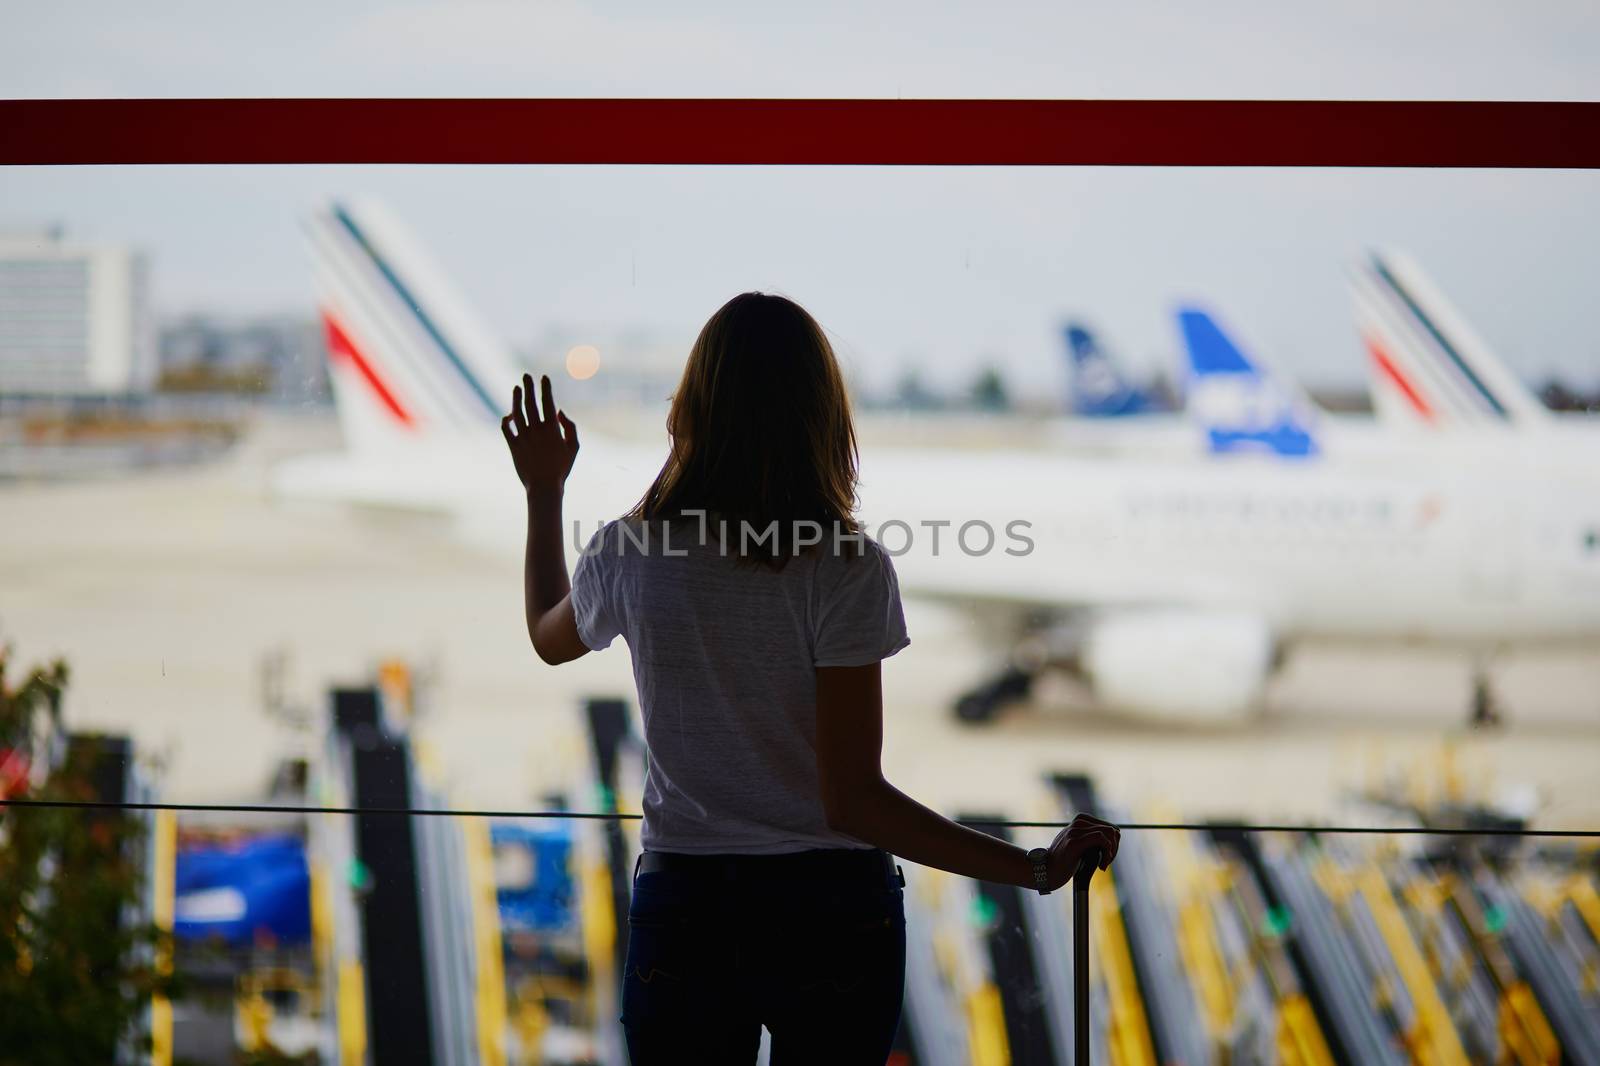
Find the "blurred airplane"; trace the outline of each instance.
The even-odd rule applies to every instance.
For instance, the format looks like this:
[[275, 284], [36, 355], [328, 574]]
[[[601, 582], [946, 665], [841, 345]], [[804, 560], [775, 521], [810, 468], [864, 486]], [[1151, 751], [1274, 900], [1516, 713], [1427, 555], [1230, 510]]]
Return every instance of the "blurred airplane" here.
[[[1086, 325], [1070, 321], [1063, 331], [1073, 368], [1068, 400], [1073, 415], [1052, 425], [1051, 444], [1078, 454], [1159, 457], [1178, 459], [1248, 450], [1296, 459], [1315, 454], [1305, 430], [1295, 436], [1286, 422], [1276, 436], [1265, 433], [1259, 423], [1264, 411], [1287, 417], [1292, 405], [1294, 424], [1308, 427], [1322, 420], [1314, 401], [1287, 376], [1244, 354], [1202, 310], [1182, 307], [1177, 314], [1183, 345], [1193, 354], [1198, 344], [1203, 354], [1201, 364], [1186, 360], [1183, 389], [1188, 409], [1181, 409], [1163, 389], [1138, 389]], [[1332, 425], [1329, 432], [1342, 433], [1342, 425]]]
[[[401, 224], [376, 203], [331, 204], [307, 220], [336, 409], [347, 448], [338, 454], [303, 457], [280, 465], [272, 479], [275, 490], [286, 496], [440, 512], [452, 516], [463, 539], [496, 547], [520, 537], [521, 517], [505, 507], [508, 466], [497, 423], [523, 370]], [[601, 514], [625, 512], [660, 466], [665, 449], [631, 447], [590, 434], [585, 438], [585, 484]]]
[[935, 561], [914, 550], [897, 562], [908, 591], [961, 604], [985, 617], [981, 632], [1005, 637], [1010, 657], [995, 677], [960, 698], [957, 713], [978, 721], [1026, 695], [1036, 674], [1057, 667], [1088, 682], [1102, 705], [1168, 718], [1226, 719], [1260, 706], [1268, 680], [1297, 642], [1442, 646], [1468, 653], [1474, 670], [1473, 717], [1481, 722], [1494, 714], [1487, 672], [1495, 657], [1517, 646], [1600, 648], [1600, 601], [1600, 570], [1600, 469], [1549, 460], [1548, 450], [1530, 441], [1458, 438], [1447, 452], [1353, 425], [1320, 416], [1276, 377], [1262, 377], [1205, 313], [1186, 307], [1179, 318], [1189, 343], [1191, 416], [1210, 449], [1201, 460], [1128, 454], [1097, 461], [1015, 454], [997, 474], [994, 456], [941, 457], [936, 471], [920, 473], [914, 460], [902, 460], [879, 482], [881, 452], [864, 458], [863, 497], [879, 514], [917, 515], [918, 500], [959, 483], [966, 520], [1028, 520], [1033, 564], [947, 551]]
[[1190, 418], [1203, 429], [1209, 451], [1214, 455], [1248, 451], [1295, 458], [1315, 456], [1319, 449], [1310, 427], [1317, 417], [1315, 405], [1307, 395], [1283, 375], [1266, 372], [1228, 337], [1207, 312], [1194, 307], [1182, 307], [1177, 314], [1188, 357], [1189, 375], [1188, 393]]
[[1451, 440], [1464, 436], [1497, 437], [1509, 446], [1546, 448], [1553, 462], [1600, 463], [1600, 422], [1584, 414], [1553, 413], [1496, 354], [1412, 259], [1396, 252], [1373, 253], [1350, 272], [1357, 326], [1369, 361], [1369, 387], [1380, 422], [1399, 431], [1412, 431], [1418, 443], [1449, 447]]
[[[1363, 414], [1343, 414], [1324, 411], [1304, 388], [1290, 375], [1247, 353], [1209, 312], [1185, 305], [1176, 314], [1188, 362], [1186, 424], [1204, 452], [1213, 455], [1252, 453], [1295, 462], [1318, 459], [1383, 466], [1393, 464], [1402, 451], [1412, 460], [1429, 456], [1433, 461], [1449, 461], [1438, 453], [1438, 441], [1402, 430], [1411, 428]], [[1481, 438], [1468, 440], [1468, 448], [1484, 446]]]
[[1376, 413], [1385, 423], [1403, 428], [1454, 429], [1541, 429], [1553, 420], [1549, 412], [1503, 363], [1411, 259], [1399, 253], [1374, 253], [1352, 270], [1351, 281], [1357, 325], [1370, 365], [1369, 385]]
[[[1539, 451], [1462, 441], [1446, 462], [1412, 449], [1383, 464], [1341, 462], [1291, 391], [1263, 376], [1208, 316], [1190, 307], [1179, 317], [1189, 348], [1193, 412], [1210, 450], [1204, 456], [1088, 458], [1044, 451], [878, 448], [863, 456], [860, 489], [867, 528], [894, 556], [907, 594], [956, 604], [979, 620], [1004, 664], [995, 678], [959, 699], [958, 714], [979, 721], [1026, 693], [1039, 671], [1059, 667], [1084, 680], [1108, 709], [1162, 717], [1215, 722], [1245, 716], [1262, 705], [1267, 682], [1296, 642], [1429, 643], [1472, 653], [1486, 709], [1488, 655], [1517, 645], [1596, 647], [1600, 636], [1600, 470], [1548, 465]], [[463, 536], [515, 556], [524, 535], [524, 508], [496, 425], [520, 370], [394, 220], [373, 206], [332, 205], [309, 221], [336, 397], [348, 447], [343, 453], [294, 460], [275, 472], [274, 487], [285, 495], [427, 510], [453, 515]], [[566, 499], [575, 546], [633, 503], [665, 457], [666, 442], [631, 446], [590, 431]]]
[[1067, 346], [1069, 365], [1068, 410], [1074, 415], [1087, 418], [1119, 418], [1174, 411], [1176, 407], [1165, 394], [1154, 388], [1141, 388], [1133, 383], [1114, 357], [1107, 352], [1093, 332], [1081, 322], [1069, 321], [1061, 331]]

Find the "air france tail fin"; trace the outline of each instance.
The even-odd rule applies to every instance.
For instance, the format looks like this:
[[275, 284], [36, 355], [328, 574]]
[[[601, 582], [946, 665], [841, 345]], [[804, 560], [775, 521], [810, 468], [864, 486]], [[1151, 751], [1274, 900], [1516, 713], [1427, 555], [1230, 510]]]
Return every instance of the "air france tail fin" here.
[[374, 451], [440, 435], [471, 436], [494, 430], [501, 412], [501, 392], [508, 393], [519, 372], [508, 353], [400, 223], [376, 204], [333, 203], [316, 212], [306, 223], [315, 261], [321, 314], [337, 408], [348, 446], [355, 451]]
[[1070, 364], [1069, 407], [1074, 414], [1086, 417], [1116, 417], [1145, 413], [1154, 409], [1151, 397], [1131, 384], [1113, 359], [1102, 347], [1093, 333], [1081, 323], [1073, 321], [1066, 324], [1062, 332], [1067, 344]]
[[1493, 425], [1531, 424], [1548, 417], [1540, 402], [1492, 352], [1412, 260], [1394, 253], [1373, 253], [1352, 271], [1351, 281], [1357, 327], [1369, 360], [1369, 384], [1378, 418], [1393, 424], [1451, 428]]
[[1206, 311], [1191, 307], [1179, 308], [1178, 319], [1189, 361], [1188, 410], [1205, 432], [1209, 450], [1214, 453], [1259, 452], [1300, 459], [1320, 453], [1314, 433], [1315, 408], [1296, 385], [1258, 366], [1224, 332]]

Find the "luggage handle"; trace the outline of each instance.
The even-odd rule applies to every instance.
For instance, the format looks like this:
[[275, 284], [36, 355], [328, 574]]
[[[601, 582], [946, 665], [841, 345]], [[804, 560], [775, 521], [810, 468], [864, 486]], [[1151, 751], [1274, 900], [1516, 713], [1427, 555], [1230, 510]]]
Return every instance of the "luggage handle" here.
[[1074, 1008], [1074, 1066], [1090, 1066], [1089, 1039], [1089, 947], [1088, 896], [1089, 884], [1101, 861], [1100, 849], [1090, 849], [1081, 856], [1072, 878], [1073, 896]]

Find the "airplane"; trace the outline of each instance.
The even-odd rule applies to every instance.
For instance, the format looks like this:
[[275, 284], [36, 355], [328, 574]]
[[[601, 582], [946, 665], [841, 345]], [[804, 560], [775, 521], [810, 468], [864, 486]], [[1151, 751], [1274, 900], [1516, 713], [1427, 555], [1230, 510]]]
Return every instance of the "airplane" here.
[[[1524, 562], [1546, 544], [1556, 548], [1551, 571], [1567, 566], [1590, 596], [1600, 585], [1600, 536], [1592, 519], [1600, 510], [1566, 499], [1580, 487], [1600, 485], [1590, 468], [1550, 462], [1546, 450], [1523, 439], [1463, 438], [1445, 452], [1357, 418], [1326, 415], [1292, 380], [1246, 354], [1208, 311], [1189, 304], [1176, 310], [1188, 362], [1188, 416], [1202, 443], [1200, 463], [1173, 462], [1176, 452], [1128, 451], [1072, 480], [1016, 468], [1014, 476], [1075, 485], [1071, 519], [1056, 530], [1069, 539], [1080, 526], [1103, 532], [1105, 577], [1056, 573], [1050, 584], [1072, 586], [1082, 602], [1065, 608], [1035, 601], [1026, 633], [1013, 631], [1017, 653], [996, 676], [958, 699], [957, 715], [980, 722], [1028, 694], [1035, 674], [1056, 667], [1088, 682], [1101, 702], [1168, 718], [1230, 716], [1225, 709], [1258, 706], [1269, 676], [1297, 642], [1444, 645], [1469, 652], [1474, 670], [1473, 721], [1484, 722], [1496, 713], [1488, 672], [1495, 658], [1520, 644], [1596, 643], [1594, 612], [1575, 604], [1580, 636], [1544, 631], [1540, 612], [1564, 613], [1559, 586]], [[1212, 675], [1150, 671], [1163, 649], [1211, 661], [1220, 668]], [[1351, 599], [1404, 585], [1414, 602], [1357, 607]], [[1255, 603], [1244, 615], [1217, 614], [1209, 634], [1193, 612], [1209, 600], [1234, 607]], [[1197, 573], [1172, 573], [1160, 555], [1195, 555]], [[1169, 509], [1153, 533], [1138, 514], [1154, 500]], [[950, 574], [929, 572], [908, 578], [907, 588], [950, 584]], [[1429, 616], [1452, 600], [1467, 613], [1454, 621]], [[1442, 564], [1426, 581], [1404, 558]], [[1084, 492], [1091, 486], [1104, 492], [1096, 522]], [[1331, 585], [1308, 573], [1320, 551]], [[1159, 549], [1147, 573], [1138, 564], [1151, 547]], [[1162, 691], [1162, 675], [1189, 692]], [[1448, 517], [1437, 537], [1419, 535]], [[941, 459], [945, 473], [958, 478], [962, 471]], [[1365, 506], [1368, 524], [1349, 525]], [[1448, 568], [1457, 567], [1457, 588], [1450, 589]], [[1505, 485], [1498, 502], [1487, 484]], [[1410, 514], [1417, 533], [1406, 530], [1403, 515]]]
[[[521, 502], [504, 498], [507, 459], [497, 425], [524, 370], [397, 219], [378, 202], [332, 203], [307, 219], [331, 382], [345, 449], [333, 454], [305, 456], [279, 464], [272, 477], [274, 491], [285, 497], [437, 512], [451, 516], [462, 539], [496, 551], [521, 538]], [[587, 489], [596, 514], [616, 515], [629, 508], [660, 466], [666, 447], [637, 447], [589, 433], [584, 444]]]
[[[1547, 464], [1538, 450], [1462, 443], [1448, 462], [1405, 448], [1386, 464], [1341, 462], [1283, 396], [1258, 386], [1197, 316], [1180, 319], [1189, 340], [1193, 391], [1224, 398], [1196, 404], [1195, 417], [1214, 449], [1203, 457], [1082, 457], [1045, 450], [871, 449], [861, 457], [861, 520], [894, 558], [906, 596], [956, 604], [980, 620], [999, 665], [995, 677], [957, 700], [957, 715], [981, 722], [1023, 695], [1043, 670], [1064, 669], [1086, 682], [1101, 705], [1120, 713], [1212, 724], [1247, 719], [1261, 708], [1269, 681], [1296, 644], [1433, 645], [1469, 652], [1483, 692], [1492, 655], [1519, 646], [1594, 648], [1600, 638], [1600, 471]], [[334, 204], [309, 221], [339, 415], [348, 443], [344, 452], [295, 459], [275, 471], [273, 487], [283, 495], [448, 513], [467, 539], [519, 558], [525, 515], [497, 427], [503, 400], [521, 371], [395, 220], [373, 205]], [[666, 436], [631, 444], [590, 430], [565, 497], [576, 550], [604, 520], [628, 510], [666, 457]], [[1286, 448], [1315, 461], [1262, 461], [1252, 454]], [[569, 382], [560, 392], [581, 425], [583, 394]]]
[[1350, 281], [1357, 326], [1368, 360], [1370, 389], [1379, 419], [1386, 427], [1409, 433], [1419, 444], [1449, 447], [1451, 439], [1470, 434], [1495, 436], [1513, 447], [1535, 440], [1558, 461], [1592, 464], [1600, 462], [1600, 422], [1588, 415], [1552, 412], [1498, 356], [1409, 256], [1393, 251], [1372, 253], [1350, 270]]
[[1132, 383], [1112, 355], [1106, 351], [1094, 333], [1081, 321], [1068, 321], [1061, 331], [1068, 351], [1069, 368], [1068, 411], [1075, 416], [1087, 418], [1120, 418], [1149, 415], [1175, 410], [1175, 405], [1155, 388], [1142, 388]]
[[1289, 385], [1283, 376], [1264, 372], [1255, 361], [1248, 357], [1214, 320], [1208, 311], [1187, 305], [1176, 312], [1188, 356], [1189, 381], [1187, 390], [1191, 420], [1202, 429], [1210, 453], [1225, 454], [1247, 451], [1291, 458], [1308, 458], [1318, 454], [1318, 446], [1310, 425], [1317, 417], [1314, 403], [1302, 391]]
[[1307, 439], [1263, 438], [1255, 421], [1263, 404], [1294, 406], [1297, 418], [1309, 424], [1327, 422], [1323, 434], [1344, 434], [1346, 419], [1325, 419], [1307, 394], [1283, 373], [1245, 354], [1203, 310], [1181, 307], [1178, 312], [1183, 344], [1189, 347], [1202, 340], [1218, 364], [1198, 376], [1187, 366], [1183, 388], [1189, 407], [1204, 406], [1210, 412], [1204, 429], [1184, 406], [1174, 404], [1160, 389], [1137, 389], [1088, 327], [1073, 320], [1063, 330], [1074, 369], [1068, 400], [1073, 416], [1053, 422], [1045, 440], [1051, 447], [1082, 455], [1144, 455], [1178, 459], [1248, 449], [1294, 460], [1308, 456]]
[[1412, 259], [1397, 252], [1374, 252], [1351, 269], [1350, 278], [1357, 328], [1370, 365], [1369, 387], [1377, 416], [1385, 423], [1403, 429], [1452, 430], [1545, 430], [1554, 420], [1551, 414], [1499, 359]]
[[[1196, 306], [1179, 306], [1176, 315], [1188, 361], [1186, 426], [1191, 443], [1198, 437], [1202, 452], [1217, 455], [1244, 451], [1294, 462], [1323, 459], [1388, 466], [1402, 450], [1443, 463], [1451, 458], [1438, 449], [1443, 437], [1411, 432], [1415, 424], [1361, 414], [1334, 413], [1323, 410], [1292, 376], [1249, 353], [1211, 313]], [[1521, 448], [1525, 442], [1512, 438], [1503, 446]], [[1469, 447], [1484, 445], [1467, 433]]]

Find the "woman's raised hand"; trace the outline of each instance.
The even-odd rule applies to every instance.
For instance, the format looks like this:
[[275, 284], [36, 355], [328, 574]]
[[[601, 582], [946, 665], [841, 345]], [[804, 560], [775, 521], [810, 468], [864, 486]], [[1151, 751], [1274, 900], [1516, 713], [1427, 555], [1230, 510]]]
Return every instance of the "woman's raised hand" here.
[[1049, 849], [1048, 870], [1050, 886], [1052, 891], [1066, 884], [1072, 877], [1082, 856], [1090, 850], [1099, 850], [1099, 869], [1107, 869], [1115, 858], [1120, 840], [1120, 830], [1110, 823], [1086, 814], [1078, 814], [1067, 827], [1061, 830]]
[[501, 426], [518, 476], [527, 492], [542, 490], [560, 491], [572, 467], [579, 448], [578, 434], [574, 423], [555, 406], [550, 378], [546, 375], [541, 377], [542, 407], [534, 402], [532, 376], [524, 373], [521, 384], [513, 388], [511, 413], [502, 419]]

